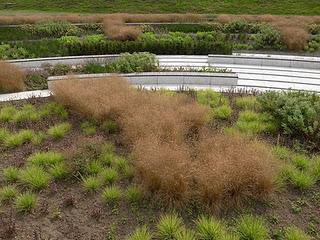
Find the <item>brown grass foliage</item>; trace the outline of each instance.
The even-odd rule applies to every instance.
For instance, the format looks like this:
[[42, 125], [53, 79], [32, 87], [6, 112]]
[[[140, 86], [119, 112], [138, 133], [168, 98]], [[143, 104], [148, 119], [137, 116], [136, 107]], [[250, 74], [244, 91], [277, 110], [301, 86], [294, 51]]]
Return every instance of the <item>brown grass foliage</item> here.
[[267, 23], [272, 25], [276, 27], [281, 32], [283, 41], [289, 50], [303, 50], [308, 41], [310, 37], [307, 29], [310, 24], [320, 24], [320, 16], [287, 16], [265, 15], [220, 15], [217, 17], [217, 21], [222, 23], [226, 23], [237, 20], [243, 20], [254, 23]]
[[22, 91], [25, 87], [24, 81], [25, 77], [25, 76], [24, 72], [14, 65], [6, 62], [4, 61], [0, 61], [0, 93], [5, 93]]
[[117, 77], [108, 77], [110, 78], [83, 80], [70, 79], [53, 83], [52, 89], [58, 101], [85, 115], [102, 120], [110, 117], [116, 120], [120, 126], [125, 142], [132, 152], [138, 176], [148, 192], [156, 194], [165, 200], [185, 203], [192, 199], [197, 199], [210, 205], [223, 205], [224, 201], [233, 203], [248, 197], [258, 198], [270, 192], [273, 186], [274, 168], [273, 159], [268, 148], [261, 143], [238, 136], [215, 135], [208, 130], [206, 126], [209, 109], [194, 102], [192, 98], [183, 95], [167, 96], [152, 92], [140, 91], [130, 87], [126, 81]]
[[205, 19], [200, 15], [192, 14], [125, 14], [121, 13], [119, 14], [111, 14], [106, 17], [103, 22], [105, 35], [110, 39], [123, 40], [133, 40], [137, 38], [142, 31], [141, 28], [134, 26], [127, 26], [126, 23], [139, 23], [162, 22], [199, 22]]

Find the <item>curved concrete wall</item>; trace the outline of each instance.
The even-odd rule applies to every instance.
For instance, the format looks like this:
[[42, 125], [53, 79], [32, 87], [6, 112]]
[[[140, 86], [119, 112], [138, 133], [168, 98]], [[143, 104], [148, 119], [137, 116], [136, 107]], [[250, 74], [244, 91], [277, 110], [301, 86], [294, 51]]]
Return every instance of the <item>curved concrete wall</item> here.
[[[236, 87], [238, 83], [238, 78], [237, 74], [231, 73], [215, 73], [193, 72], [145, 72], [143, 73], [119, 74], [121, 76], [127, 79], [132, 85], [139, 86], [151, 86], [160, 88], [165, 86], [188, 87]], [[84, 74], [82, 75], [73, 75], [72, 77], [83, 79], [96, 78], [100, 78], [114, 75], [112, 74]], [[68, 76], [55, 76], [48, 78], [48, 82], [49, 90], [55, 80], [56, 81], [68, 79]]]
[[320, 69], [320, 58], [314, 57], [289, 56], [283, 55], [273, 55], [269, 56], [264, 54], [246, 54], [242, 55], [208, 55], [208, 63], [213, 65], [216, 64], [222, 64], [245, 65], [268, 66], [281, 67], [292, 68], [315, 69]]

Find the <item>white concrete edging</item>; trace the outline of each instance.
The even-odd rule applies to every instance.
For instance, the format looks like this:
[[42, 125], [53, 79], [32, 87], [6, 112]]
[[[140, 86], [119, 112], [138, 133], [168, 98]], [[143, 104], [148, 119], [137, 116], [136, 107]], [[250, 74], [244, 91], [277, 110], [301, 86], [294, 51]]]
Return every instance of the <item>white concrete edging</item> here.
[[[236, 87], [238, 83], [238, 78], [237, 74], [233, 73], [218, 73], [196, 72], [145, 72], [141, 73], [120, 74], [118, 75], [127, 79], [130, 84], [137, 86], [147, 86], [162, 87], [167, 86], [186, 87], [194, 88], [195, 87]], [[115, 75], [114, 74], [102, 73], [104, 74], [87, 74], [67, 76], [54, 76], [48, 78], [48, 85], [50, 90], [51, 85], [54, 81], [65, 80], [69, 78], [89, 79], [96, 78], [101, 78]]]
[[213, 65], [216, 64], [222, 64], [245, 65], [268, 66], [282, 67], [289, 68], [313, 69], [320, 69], [320, 58], [316, 57], [289, 56], [283, 55], [277, 55], [255, 54], [241, 54], [237, 55], [208, 55], [208, 63]]

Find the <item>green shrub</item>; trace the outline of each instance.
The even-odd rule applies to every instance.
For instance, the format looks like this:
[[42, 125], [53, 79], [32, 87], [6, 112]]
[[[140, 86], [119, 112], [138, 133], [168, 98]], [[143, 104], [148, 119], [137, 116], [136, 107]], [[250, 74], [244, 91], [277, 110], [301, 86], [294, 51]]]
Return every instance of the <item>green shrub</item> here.
[[102, 129], [106, 132], [111, 134], [116, 132], [118, 130], [118, 126], [116, 122], [112, 120], [109, 119], [109, 120], [104, 121], [102, 124]]
[[108, 184], [112, 184], [119, 178], [118, 173], [115, 169], [111, 168], [109, 168], [102, 170], [102, 172], [100, 174], [102, 178], [104, 181], [105, 182], [110, 183]]
[[320, 127], [319, 123], [320, 115], [320, 96], [312, 93], [300, 92], [295, 92], [268, 92], [257, 98], [260, 103], [263, 111], [266, 111], [274, 117], [276, 121], [280, 123], [281, 129], [286, 135], [305, 141], [311, 142], [315, 147], [320, 145]]
[[117, 203], [120, 200], [121, 196], [121, 191], [118, 187], [114, 186], [109, 186], [105, 188], [102, 194], [102, 198], [106, 203], [113, 204]]
[[48, 130], [48, 135], [55, 139], [60, 139], [64, 137], [64, 136], [70, 132], [71, 128], [71, 124], [69, 123], [62, 123], [51, 127]]
[[222, 224], [216, 220], [215, 219], [203, 216], [202, 216], [196, 221], [197, 229], [197, 235], [199, 239], [206, 240], [217, 239], [221, 239], [225, 231], [225, 230]]
[[269, 236], [269, 231], [265, 221], [262, 218], [256, 217], [250, 215], [246, 215], [237, 220], [237, 229], [239, 233], [240, 237], [241, 240], [267, 240]]
[[288, 240], [311, 240], [311, 237], [306, 234], [301, 230], [295, 227], [288, 227], [287, 229], [286, 227], [285, 234], [285, 238], [283, 239]]
[[40, 190], [45, 188], [48, 187], [48, 186], [50, 182], [50, 177], [42, 168], [35, 166], [28, 166], [27, 168], [21, 171], [19, 177], [19, 181], [25, 185], [31, 188], [36, 190]]
[[245, 97], [240, 97], [236, 98], [236, 106], [243, 110], [253, 110], [251, 111], [259, 110], [260, 107], [256, 97], [254, 96], [243, 96]]
[[15, 167], [8, 167], [3, 169], [3, 177], [5, 181], [10, 182], [14, 182], [18, 180], [19, 173], [19, 169]]
[[90, 177], [83, 178], [83, 184], [84, 188], [88, 191], [96, 191], [102, 187], [102, 183], [101, 179], [95, 176], [88, 176]]
[[27, 192], [23, 193], [18, 196], [17, 197], [15, 201], [15, 206], [18, 212], [29, 212], [34, 208], [35, 208], [37, 203], [37, 199], [36, 195], [30, 192]]
[[60, 180], [64, 179], [69, 175], [69, 171], [65, 163], [61, 162], [50, 167], [49, 170], [50, 175], [56, 180]]
[[139, 204], [141, 202], [143, 195], [143, 194], [140, 188], [136, 186], [132, 186], [127, 189], [126, 196], [128, 200], [131, 204]]
[[240, 112], [239, 117], [235, 125], [238, 130], [243, 133], [250, 134], [272, 133], [276, 131], [278, 127], [274, 120], [272, 116], [266, 113], [257, 113], [252, 111], [246, 110], [247, 111]]
[[95, 135], [97, 131], [95, 124], [94, 124], [90, 122], [87, 121], [83, 123], [82, 122], [81, 127], [82, 131], [84, 135], [89, 136]]
[[254, 43], [254, 47], [257, 49], [281, 49], [283, 46], [283, 44], [281, 40], [281, 35], [280, 31], [279, 31], [274, 28], [269, 26], [264, 26], [259, 33], [254, 35], [253, 39]]
[[25, 143], [32, 140], [34, 136], [34, 132], [30, 130], [21, 130], [20, 132], [13, 134], [9, 135], [5, 140], [4, 143], [6, 147], [10, 148], [14, 148], [20, 146]]
[[37, 166], [41, 166], [45, 167], [46, 166], [50, 166], [55, 165], [64, 161], [64, 157], [61, 153], [50, 151], [46, 152], [37, 152], [31, 155], [27, 158], [27, 162]]
[[6, 60], [9, 59], [15, 59], [30, 58], [34, 57], [33, 54], [29, 53], [25, 48], [20, 47], [12, 46], [8, 44], [0, 44], [0, 59]]
[[171, 214], [169, 215], [165, 215], [160, 217], [160, 220], [158, 224], [157, 225], [157, 234], [160, 240], [171, 240], [176, 239], [176, 238], [182, 231], [184, 229], [182, 220], [175, 214]]
[[152, 236], [152, 235], [149, 231], [149, 229], [145, 226], [143, 226], [138, 228], [126, 239], [129, 240], [151, 240]]
[[8, 185], [9, 186], [5, 186], [0, 189], [0, 202], [3, 201], [9, 201], [15, 198], [16, 194], [17, 194], [17, 190], [16, 187]]
[[106, 66], [108, 72], [128, 73], [139, 72], [148, 72], [159, 71], [159, 62], [154, 54], [151, 54], [147, 52], [141, 52], [137, 53], [132, 53], [134, 54], [126, 53], [120, 54], [120, 57], [118, 58], [114, 61]]

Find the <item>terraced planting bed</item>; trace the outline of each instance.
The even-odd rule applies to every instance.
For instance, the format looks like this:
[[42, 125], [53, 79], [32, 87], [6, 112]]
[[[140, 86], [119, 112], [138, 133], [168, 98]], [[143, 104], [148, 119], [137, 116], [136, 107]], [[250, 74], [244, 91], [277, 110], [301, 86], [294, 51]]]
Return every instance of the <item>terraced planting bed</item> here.
[[[0, 161], [1, 239], [152, 239], [223, 239], [319, 239], [319, 209], [320, 205], [318, 138], [311, 133], [304, 136], [293, 122], [287, 122], [270, 107], [285, 109], [294, 101], [296, 107], [304, 107], [296, 103], [304, 99], [310, 104], [310, 108], [320, 101], [318, 97], [301, 93], [269, 93], [255, 97], [248, 93], [234, 93], [222, 94], [209, 90], [177, 93], [163, 90], [154, 93], [131, 89], [122, 79], [107, 78], [103, 80], [95, 79], [89, 84], [70, 79], [66, 82], [58, 82], [54, 89], [56, 97], [2, 103], [0, 109], [1, 157]], [[306, 125], [311, 124], [313, 120], [310, 115], [305, 121]], [[178, 106], [183, 112], [173, 113]], [[179, 137], [192, 129], [186, 137]], [[285, 106], [277, 105], [284, 100]], [[136, 106], [134, 101], [143, 102]], [[158, 136], [166, 140], [157, 140]]]

